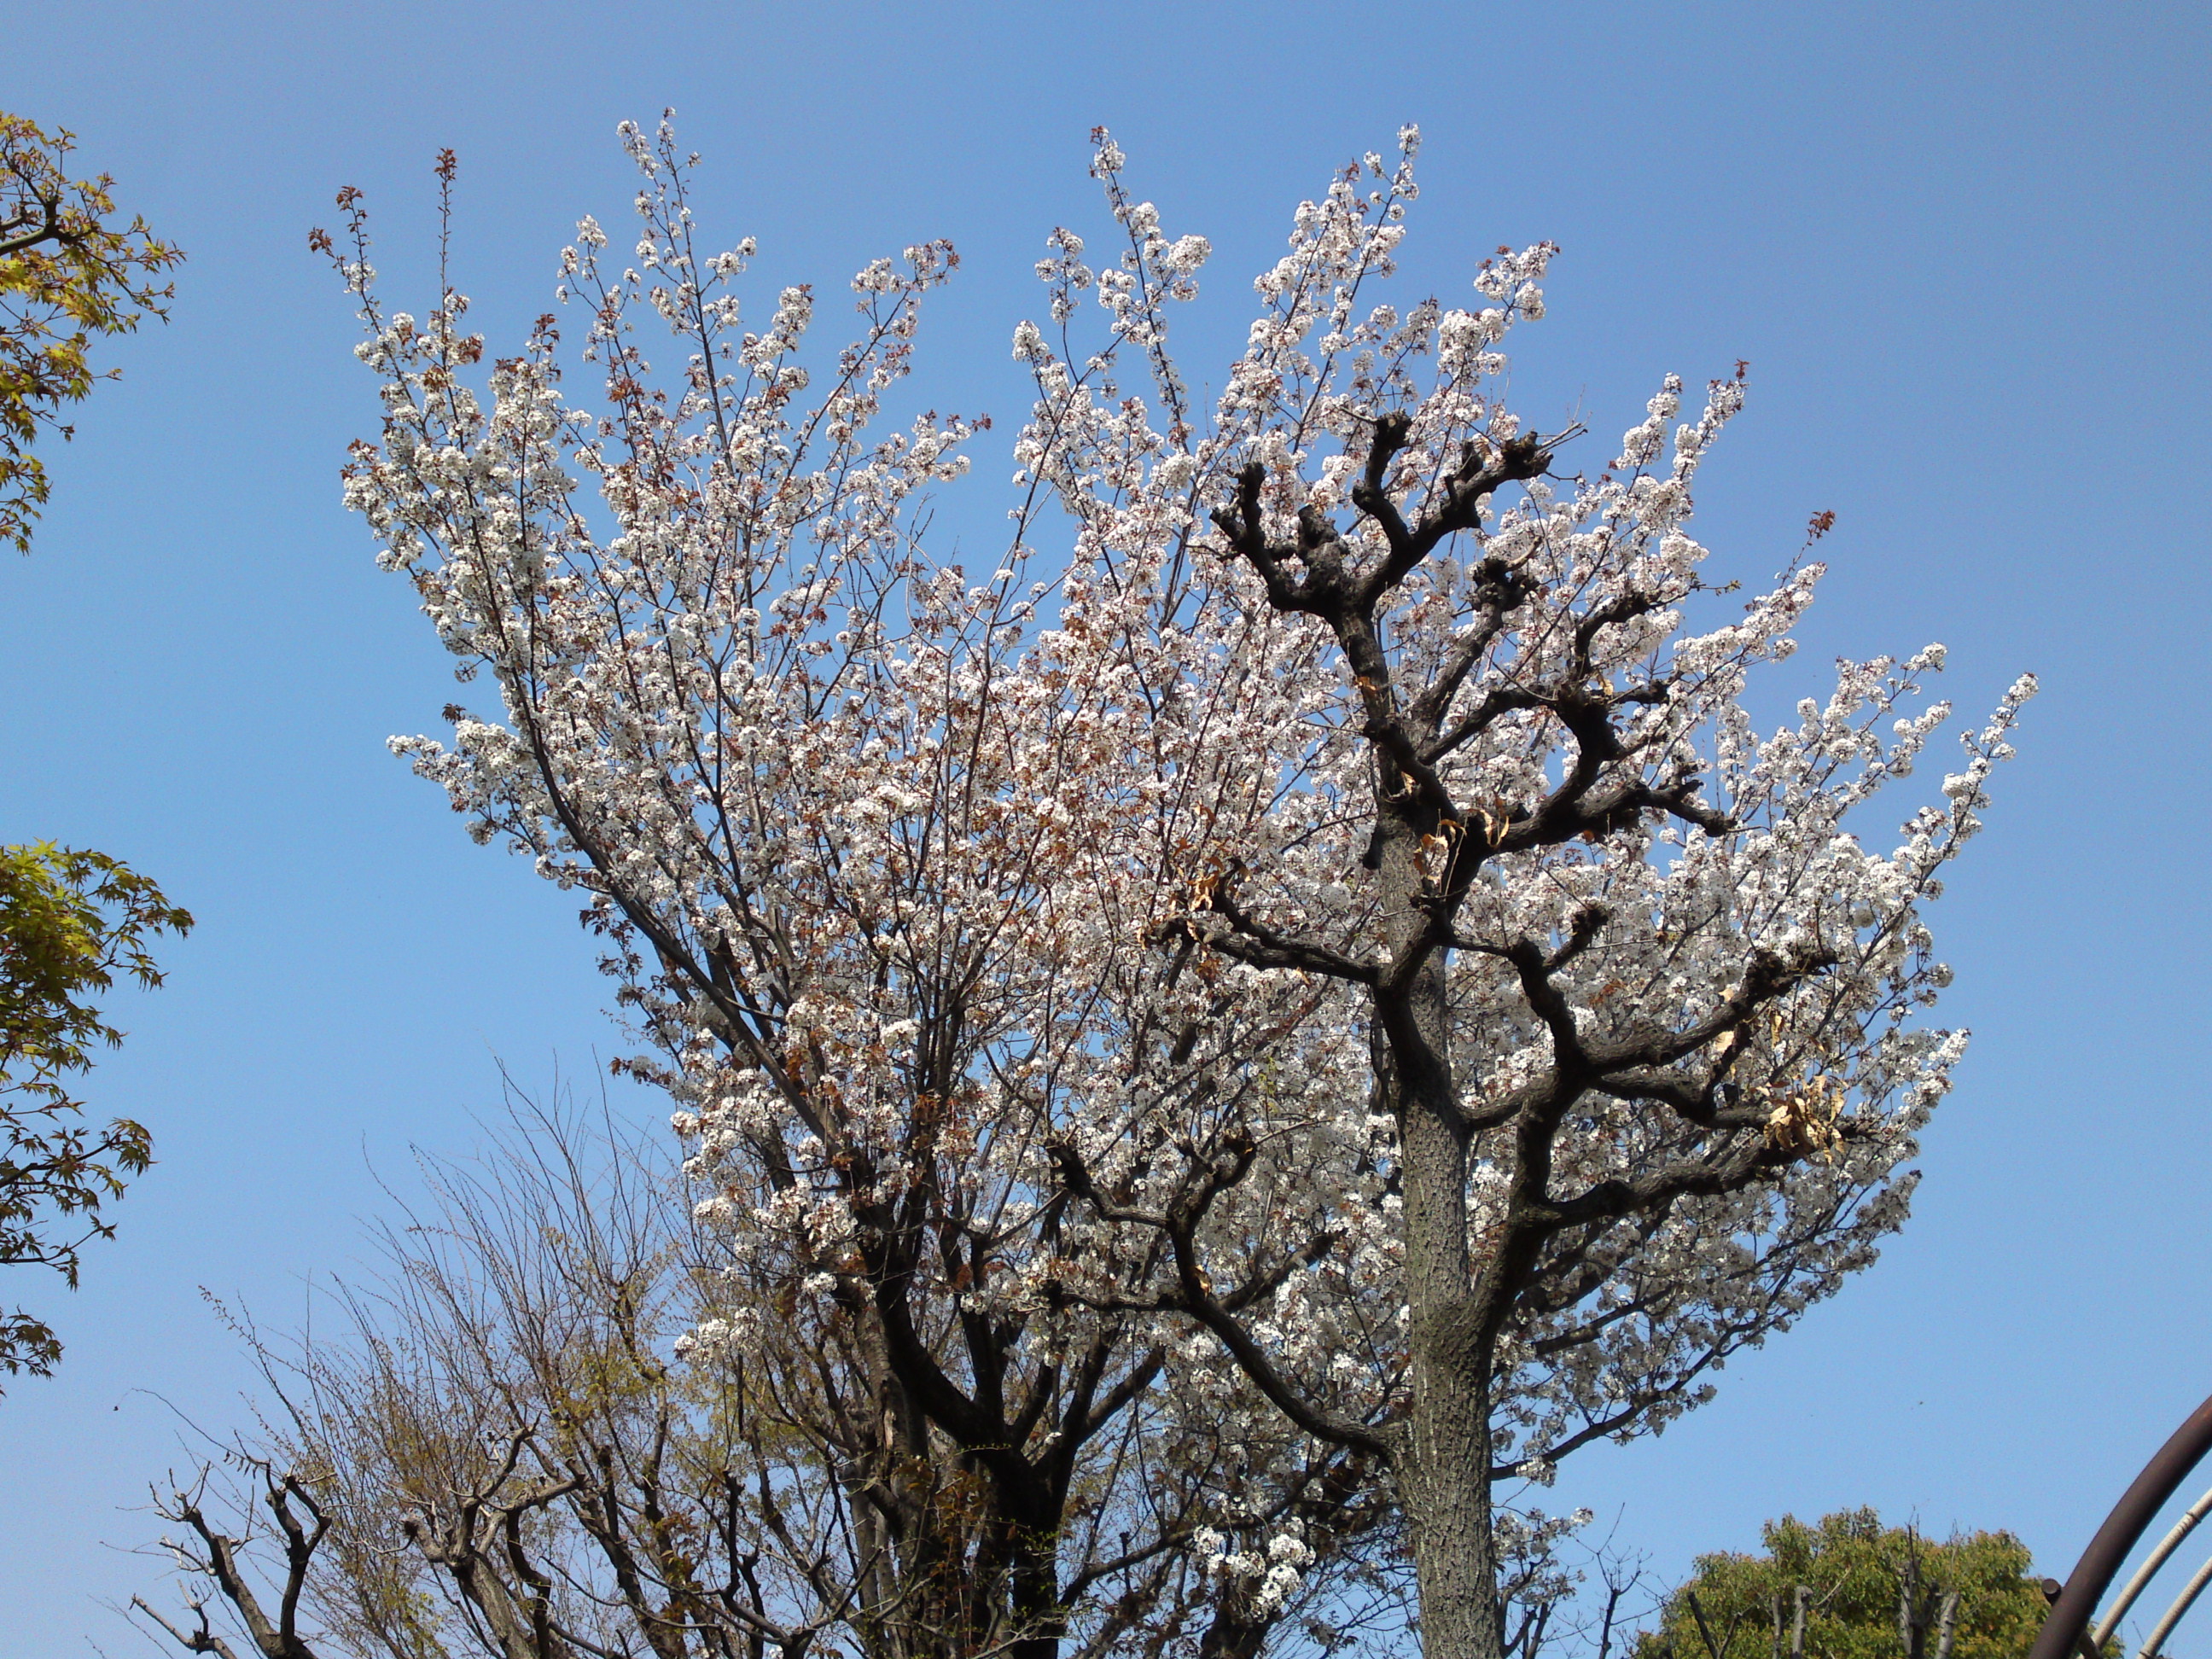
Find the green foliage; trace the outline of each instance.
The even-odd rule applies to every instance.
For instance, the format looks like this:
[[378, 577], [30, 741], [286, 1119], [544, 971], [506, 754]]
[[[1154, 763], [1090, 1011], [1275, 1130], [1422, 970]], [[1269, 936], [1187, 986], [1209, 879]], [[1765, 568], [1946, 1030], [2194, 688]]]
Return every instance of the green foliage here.
[[164, 318], [173, 285], [155, 285], [157, 275], [183, 259], [181, 250], [154, 238], [140, 217], [121, 229], [112, 224], [112, 178], [72, 180], [65, 169], [75, 137], [64, 129], [48, 133], [28, 119], [0, 111], [0, 539], [27, 552], [32, 526], [51, 489], [46, 471], [30, 447], [43, 427], [70, 435], [58, 416], [64, 404], [85, 398], [98, 379], [113, 378], [114, 370], [95, 374], [88, 357], [92, 338], [131, 331], [145, 313]]
[[[147, 948], [153, 935], [189, 931], [192, 917], [167, 901], [155, 884], [106, 854], [40, 845], [0, 847], [0, 1265], [44, 1265], [76, 1285], [80, 1245], [113, 1232], [100, 1209], [150, 1163], [150, 1138], [143, 1126], [121, 1119], [96, 1133], [79, 1121], [83, 1105], [69, 1092], [73, 1078], [88, 1069], [95, 1048], [118, 1044], [122, 1034], [105, 1020], [94, 998], [111, 988], [118, 972], [150, 988], [163, 979]], [[46, 1375], [62, 1347], [50, 1326], [19, 1310], [0, 1311], [0, 1370]]]
[[[0, 847], [0, 1266], [44, 1265], [76, 1285], [82, 1244], [113, 1233], [100, 1210], [150, 1163], [150, 1138], [143, 1125], [119, 1119], [98, 1133], [85, 1127], [70, 1082], [89, 1067], [94, 1049], [121, 1041], [93, 1000], [123, 972], [149, 988], [162, 979], [147, 947], [152, 935], [188, 931], [192, 919], [149, 881], [106, 854], [40, 844]], [[184, 257], [136, 219], [118, 229], [108, 175], [82, 181], [67, 174], [74, 136], [0, 111], [0, 539], [27, 552], [33, 523], [51, 488], [32, 445], [44, 428], [70, 436], [58, 413], [114, 373], [95, 374], [87, 355], [93, 337], [130, 332], [145, 313], [163, 317], [173, 289], [154, 279]], [[48, 1374], [62, 1349], [49, 1325], [20, 1310], [0, 1310], [0, 1372]]]
[[2008, 1532], [1976, 1532], [1936, 1543], [1905, 1528], [1885, 1528], [1873, 1509], [1827, 1515], [1814, 1528], [1788, 1516], [1763, 1528], [1764, 1555], [1717, 1553], [1700, 1556], [1692, 1578], [1665, 1600], [1658, 1628], [1640, 1636], [1635, 1659], [1767, 1659], [1790, 1653], [1797, 1588], [1807, 1588], [1802, 1652], [1807, 1659], [1903, 1659], [1917, 1652], [1935, 1659], [1941, 1646], [1942, 1607], [1948, 1594], [1958, 1595], [1948, 1659], [2018, 1659], [2027, 1651], [2048, 1610], [2025, 1547]]

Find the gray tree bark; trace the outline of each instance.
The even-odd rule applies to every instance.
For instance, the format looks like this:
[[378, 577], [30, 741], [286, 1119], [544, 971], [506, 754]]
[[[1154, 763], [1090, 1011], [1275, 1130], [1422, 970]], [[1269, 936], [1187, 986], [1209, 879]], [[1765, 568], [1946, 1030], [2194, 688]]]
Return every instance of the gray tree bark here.
[[[1402, 995], [1377, 992], [1376, 1055], [1385, 1100], [1399, 1127], [1406, 1206], [1406, 1280], [1410, 1316], [1411, 1407], [1393, 1462], [1413, 1544], [1425, 1659], [1504, 1659], [1504, 1634], [1498, 1600], [1490, 1484], [1490, 1342], [1477, 1306], [1468, 1234], [1467, 1199], [1471, 1133], [1459, 1108], [1452, 1062], [1443, 951], [1435, 949]], [[1378, 853], [1393, 954], [1413, 947], [1428, 919], [1421, 905], [1423, 816], [1383, 802]]]

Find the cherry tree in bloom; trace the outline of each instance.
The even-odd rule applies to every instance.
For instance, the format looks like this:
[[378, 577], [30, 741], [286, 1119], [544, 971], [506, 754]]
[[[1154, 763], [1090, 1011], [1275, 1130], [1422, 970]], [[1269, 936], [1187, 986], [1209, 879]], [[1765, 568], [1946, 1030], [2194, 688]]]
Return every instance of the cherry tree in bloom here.
[[[453, 738], [395, 743], [471, 822], [580, 895], [651, 1054], [626, 1067], [672, 1093], [728, 1263], [690, 1352], [756, 1413], [753, 1622], [781, 1641], [834, 1629], [866, 1652], [1255, 1651], [1274, 1636], [1344, 1639], [1357, 1594], [1411, 1564], [1425, 1652], [1493, 1659], [1507, 1643], [1499, 1587], [1540, 1600], [1560, 1520], [1495, 1501], [1584, 1443], [1651, 1431], [1708, 1395], [1707, 1373], [1832, 1290], [1905, 1216], [1914, 1134], [1948, 1086], [1963, 1039], [1921, 1023], [1947, 977], [1919, 912], [1967, 837], [2031, 680], [2019, 683], [1897, 838], [1862, 842], [1948, 714], [1922, 692], [1942, 652], [1839, 665], [1833, 694], [1763, 734], [1741, 703], [1750, 670], [1781, 659], [1821, 571], [1806, 562], [1748, 604], [1726, 597], [1686, 530], [1696, 472], [1745, 395], [1741, 369], [1686, 414], [1671, 377], [1601, 468], [1500, 405], [1508, 331], [1542, 315], [1547, 244], [1485, 262], [1466, 307], [1390, 299], [1418, 135], [1347, 168], [1303, 207], [1218, 402], [1201, 410], [1169, 349], [1169, 319], [1210, 253], [1126, 191], [1121, 151], [1097, 135], [1112, 255], [1059, 229], [1039, 267], [1048, 309], [1012, 341], [1036, 386], [1004, 556], [973, 574], [929, 546], [923, 496], [963, 473], [969, 423], [932, 414], [883, 432], [883, 402], [907, 372], [921, 300], [957, 263], [935, 244], [856, 276], [861, 337], [830, 364], [800, 364], [815, 297], [796, 287], [749, 329], [731, 287], [753, 250], [698, 251], [678, 152], [625, 128], [644, 180], [632, 262], [588, 219], [563, 265], [597, 398], [570, 400], [554, 317], [471, 389], [482, 349], [453, 289], [420, 321], [378, 304], [357, 202], [337, 261], [362, 300], [386, 420], [349, 469], [348, 492], [491, 708], [452, 710]], [[655, 371], [643, 341], [665, 327], [677, 366]]]
[[[1238, 1054], [1281, 1045], [1261, 1008], [1186, 1041], [1216, 967], [1191, 949], [1165, 973], [1151, 935], [1182, 900], [1135, 866], [1161, 808], [1116, 771], [1133, 694], [1109, 641], [1023, 655], [1039, 619], [1025, 545], [981, 584], [917, 544], [919, 492], [957, 476], [966, 423], [929, 417], [879, 440], [869, 425], [906, 369], [920, 302], [953, 266], [941, 245], [872, 265], [854, 280], [865, 333], [815, 379], [795, 361], [814, 297], [787, 289], [764, 329], [747, 330], [727, 288], [752, 251], [695, 252], [682, 159], [667, 139], [626, 134], [645, 181], [635, 264], [618, 273], [587, 220], [563, 272], [605, 403], [589, 412], [565, 401], [550, 317], [520, 357], [492, 365], [487, 400], [464, 384], [482, 352], [453, 293], [422, 320], [376, 305], [355, 198], [348, 271], [374, 331], [362, 353], [387, 378], [383, 442], [358, 451], [349, 488], [471, 676], [487, 671], [500, 698], [490, 720], [461, 714], [453, 745], [401, 742], [488, 840], [502, 835], [586, 901], [654, 1056], [626, 1067], [675, 1095], [731, 1259], [690, 1357], [726, 1374], [755, 1437], [738, 1480], [759, 1497], [742, 1550], [760, 1587], [736, 1634], [799, 1645], [827, 1628], [884, 1654], [1191, 1643], [1245, 1652], [1392, 1528], [1372, 1460], [1310, 1440], [1261, 1403], [1234, 1431], [1173, 1406], [1188, 1320], [1078, 1305], [1054, 1287], [1054, 1267], [1111, 1246], [1058, 1182], [1048, 1149], [1079, 1121], [1087, 1144], [1131, 1123], [1233, 1121], [1239, 1103], [1213, 1097]], [[664, 386], [643, 357], [635, 322], [674, 329], [680, 366]], [[1134, 1097], [1114, 1055], [1131, 1042], [1176, 1075]], [[1106, 1276], [1141, 1288], [1168, 1247], [1153, 1237]], [[1288, 1268], [1259, 1256], [1234, 1304], [1261, 1304]], [[1166, 833], [1213, 809], [1194, 774]], [[1193, 739], [1191, 765], [1237, 763]]]

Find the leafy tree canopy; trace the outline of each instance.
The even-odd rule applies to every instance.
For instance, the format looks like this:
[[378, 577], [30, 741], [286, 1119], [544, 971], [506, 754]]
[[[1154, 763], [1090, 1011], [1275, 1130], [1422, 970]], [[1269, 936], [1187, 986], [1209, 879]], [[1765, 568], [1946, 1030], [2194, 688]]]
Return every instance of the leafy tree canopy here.
[[[121, 1041], [93, 1000], [122, 971], [148, 988], [161, 982], [146, 943], [155, 933], [187, 931], [192, 918], [167, 900], [155, 884], [106, 854], [42, 843], [0, 847], [0, 1265], [43, 1264], [76, 1285], [82, 1243], [112, 1233], [100, 1208], [151, 1161], [146, 1128], [120, 1119], [96, 1134], [79, 1123], [82, 1105], [68, 1092], [70, 1078], [89, 1068], [93, 1049]], [[43, 428], [71, 435], [58, 414], [116, 371], [94, 374], [87, 357], [92, 337], [130, 332], [145, 313], [164, 318], [173, 288], [155, 279], [184, 257], [174, 246], [155, 239], [140, 217], [118, 228], [109, 175], [72, 180], [67, 165], [75, 136], [0, 110], [0, 539], [27, 552], [33, 525], [51, 489], [45, 469], [30, 448]], [[62, 1348], [50, 1326], [16, 1308], [0, 1310], [0, 1372], [48, 1375]]]
[[1801, 1654], [1810, 1659], [2015, 1659], [2028, 1650], [2048, 1608], [2025, 1545], [2008, 1532], [1972, 1532], [1936, 1542], [1908, 1527], [1886, 1527], [1871, 1507], [1826, 1515], [1815, 1527], [1788, 1516], [1763, 1527], [1764, 1555], [1714, 1553], [1699, 1557], [1692, 1577], [1665, 1600], [1658, 1627], [1641, 1635], [1636, 1659], [1765, 1659], [1765, 1656]]
[[163, 318], [174, 287], [155, 279], [185, 256], [174, 245], [155, 239], [140, 217], [118, 227], [110, 176], [71, 180], [66, 169], [75, 136], [62, 128], [49, 133], [25, 118], [0, 112], [0, 539], [27, 552], [32, 526], [51, 489], [46, 471], [30, 448], [42, 428], [71, 434], [58, 417], [63, 406], [87, 397], [96, 380], [115, 377], [113, 369], [95, 374], [87, 355], [94, 336], [129, 333], [146, 313]]
[[[155, 884], [106, 854], [40, 844], [0, 847], [0, 1265], [39, 1264], [55, 1269], [75, 1287], [80, 1245], [113, 1231], [100, 1216], [102, 1201], [120, 1195], [125, 1176], [143, 1171], [150, 1162], [150, 1138], [143, 1125], [119, 1119], [96, 1134], [79, 1121], [83, 1105], [69, 1092], [71, 1077], [89, 1068], [94, 1050], [122, 1040], [94, 1000], [121, 972], [148, 988], [162, 982], [147, 945], [152, 935], [188, 931], [192, 917], [167, 901]], [[49, 1325], [17, 1309], [0, 1311], [0, 1370], [47, 1375], [62, 1351]]]

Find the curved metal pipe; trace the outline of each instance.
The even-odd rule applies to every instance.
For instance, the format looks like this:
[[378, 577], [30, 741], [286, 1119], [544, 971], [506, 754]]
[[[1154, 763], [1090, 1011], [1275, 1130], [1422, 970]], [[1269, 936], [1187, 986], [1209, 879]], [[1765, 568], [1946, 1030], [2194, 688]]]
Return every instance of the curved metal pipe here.
[[2207, 1559], [2160, 1620], [2137, 1659], [2154, 1659], [2160, 1651], [2163, 1644], [2207, 1585], [2212, 1583], [2212, 1559]]
[[2077, 1644], [2082, 1644], [2097, 1604], [2141, 1534], [2212, 1446], [2212, 1398], [2207, 1398], [2162, 1446], [2126, 1491], [2085, 1550], [2039, 1633], [2027, 1659], [2071, 1659]]
[[2118, 1600], [2100, 1621], [2089, 1638], [2091, 1646], [2100, 1653], [2143, 1589], [2189, 1534], [2212, 1510], [2212, 1490], [2206, 1491], [2178, 1521], [2127, 1583]]

